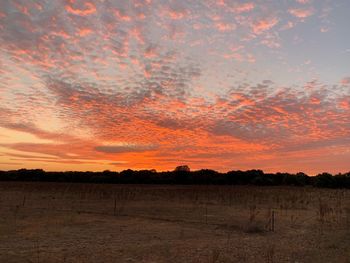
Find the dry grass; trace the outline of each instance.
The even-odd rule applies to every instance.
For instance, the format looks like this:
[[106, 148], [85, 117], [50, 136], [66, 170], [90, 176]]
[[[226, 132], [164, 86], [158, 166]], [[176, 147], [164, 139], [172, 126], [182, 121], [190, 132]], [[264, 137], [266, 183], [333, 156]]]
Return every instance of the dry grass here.
[[109, 185], [51, 183], [20, 183], [0, 183], [0, 262], [272, 262], [350, 262], [350, 232], [350, 191], [308, 188], [271, 187], [185, 186]]

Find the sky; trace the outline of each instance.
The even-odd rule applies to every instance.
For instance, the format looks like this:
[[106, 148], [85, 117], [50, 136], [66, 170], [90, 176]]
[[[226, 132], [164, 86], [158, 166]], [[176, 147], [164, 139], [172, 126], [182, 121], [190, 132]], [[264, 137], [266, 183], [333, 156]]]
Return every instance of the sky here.
[[312, 175], [322, 172], [350, 172], [350, 0], [255, 0], [249, 1], [227, 0], [132, 0], [128, 1], [116, 0], [0, 0], [0, 169], [39, 168], [47, 170], [106, 170], [143, 169], [172, 170], [179, 165], [189, 165], [192, 170], [207, 168], [219, 171], [261, 169], [267, 172], [305, 172]]

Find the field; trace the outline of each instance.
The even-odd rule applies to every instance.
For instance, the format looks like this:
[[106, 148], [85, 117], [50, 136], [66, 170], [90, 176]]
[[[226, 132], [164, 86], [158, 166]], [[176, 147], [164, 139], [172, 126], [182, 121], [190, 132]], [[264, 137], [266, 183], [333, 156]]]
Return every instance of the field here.
[[113, 185], [91, 184], [0, 182], [0, 262], [180, 262], [313, 262], [350, 262], [350, 190], [321, 189], [308, 187], [203, 186], [129, 185]]

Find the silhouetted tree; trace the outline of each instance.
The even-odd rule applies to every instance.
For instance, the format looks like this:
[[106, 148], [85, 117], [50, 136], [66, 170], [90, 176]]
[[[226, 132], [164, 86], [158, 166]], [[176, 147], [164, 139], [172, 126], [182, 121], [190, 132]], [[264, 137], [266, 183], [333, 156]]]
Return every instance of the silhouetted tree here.
[[325, 187], [332, 188], [336, 186], [336, 181], [334, 177], [331, 174], [327, 173], [321, 173], [323, 174], [318, 174], [315, 179], [315, 186], [320, 187]]
[[180, 165], [182, 166], [177, 166], [174, 171], [177, 172], [190, 172], [190, 169], [188, 165]]
[[156, 172], [156, 170], [134, 170], [128, 169], [119, 173], [117, 172], [106, 170], [102, 172], [89, 172], [91, 171], [81, 172], [70, 171], [64, 172], [46, 172], [41, 169], [24, 169], [5, 171], [0, 171], [0, 181], [37, 181], [60, 182], [75, 182], [98, 183], [131, 183], [154, 184], [203, 184], [256, 185], [292, 185], [297, 186], [312, 185], [317, 187], [344, 188], [350, 188], [350, 172], [342, 174], [332, 175], [328, 173], [323, 173], [314, 177], [310, 177], [303, 173], [292, 174], [286, 173], [265, 173], [261, 170], [235, 171], [230, 171], [226, 173], [220, 173], [214, 170], [204, 169], [191, 172], [187, 165], [183, 165], [177, 167], [174, 171], [162, 172]]

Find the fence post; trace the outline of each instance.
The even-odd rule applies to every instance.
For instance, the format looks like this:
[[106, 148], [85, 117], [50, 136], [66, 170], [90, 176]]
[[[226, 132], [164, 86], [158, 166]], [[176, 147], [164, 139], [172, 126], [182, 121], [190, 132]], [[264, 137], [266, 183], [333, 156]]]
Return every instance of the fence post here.
[[114, 197], [114, 213], [113, 213], [115, 217], [116, 213], [116, 197]]
[[208, 206], [206, 202], [205, 209], [205, 220], [207, 225], [208, 221], [207, 223], [208, 216], [208, 207], [206, 206]]

